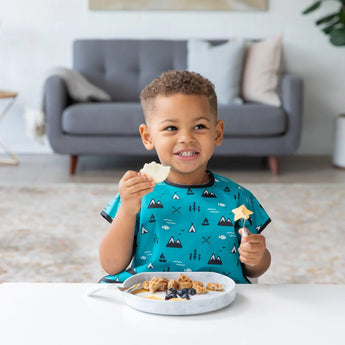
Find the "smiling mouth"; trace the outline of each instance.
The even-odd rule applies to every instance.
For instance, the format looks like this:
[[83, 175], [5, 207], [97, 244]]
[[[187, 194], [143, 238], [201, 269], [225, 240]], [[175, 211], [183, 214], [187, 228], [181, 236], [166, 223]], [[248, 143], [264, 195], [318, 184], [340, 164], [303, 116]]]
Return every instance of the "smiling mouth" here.
[[191, 157], [196, 155], [198, 153], [194, 151], [182, 151], [184, 152], [179, 152], [178, 155], [182, 157]]

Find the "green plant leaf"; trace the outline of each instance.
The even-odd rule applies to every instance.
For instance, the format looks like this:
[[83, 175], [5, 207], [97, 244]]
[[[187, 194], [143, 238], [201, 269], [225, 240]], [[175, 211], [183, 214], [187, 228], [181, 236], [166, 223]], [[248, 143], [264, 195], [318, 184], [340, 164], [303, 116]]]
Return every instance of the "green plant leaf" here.
[[318, 1], [316, 2], [312, 5], [302, 12], [303, 15], [304, 13], [304, 15], [309, 13], [319, 8], [321, 4], [322, 1]]
[[336, 26], [338, 25], [338, 22], [334, 22], [336, 23], [333, 23], [330, 25], [322, 29], [322, 30], [325, 34], [329, 34], [334, 30], [336, 30]]
[[329, 22], [335, 19], [338, 19], [339, 15], [338, 11], [337, 13], [334, 13], [319, 19], [319, 20], [316, 21], [315, 24], [318, 25]]
[[345, 46], [345, 28], [341, 28], [339, 29], [335, 29], [330, 32], [330, 41], [333, 45], [338, 46]]

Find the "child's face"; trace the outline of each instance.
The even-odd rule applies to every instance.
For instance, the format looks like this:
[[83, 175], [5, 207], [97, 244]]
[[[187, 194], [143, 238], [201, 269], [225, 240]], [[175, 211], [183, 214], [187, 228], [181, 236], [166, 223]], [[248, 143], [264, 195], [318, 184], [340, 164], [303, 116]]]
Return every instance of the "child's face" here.
[[173, 182], [184, 184], [196, 184], [206, 182], [208, 177], [205, 171], [209, 160], [214, 152], [214, 145], [220, 145], [222, 141], [224, 125], [222, 120], [216, 121], [216, 115], [210, 112], [209, 103], [206, 96], [176, 94], [168, 97], [160, 96], [155, 99], [154, 106], [147, 119], [147, 125], [140, 125], [140, 131], [144, 145], [149, 150], [155, 149], [162, 164], [171, 166], [170, 173], [168, 179]]

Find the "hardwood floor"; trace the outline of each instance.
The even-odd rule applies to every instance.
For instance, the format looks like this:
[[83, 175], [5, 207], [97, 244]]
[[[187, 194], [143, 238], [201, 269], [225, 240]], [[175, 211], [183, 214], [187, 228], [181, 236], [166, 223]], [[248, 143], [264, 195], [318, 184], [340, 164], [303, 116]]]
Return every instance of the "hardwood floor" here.
[[[69, 173], [69, 156], [53, 154], [27, 154], [19, 156], [20, 162], [19, 166], [8, 166], [0, 165], [0, 183], [24, 184], [29, 183], [64, 183], [68, 182], [79, 183], [117, 183], [126, 170], [138, 170], [147, 162], [154, 160], [152, 156], [144, 157], [80, 156], [76, 172], [72, 177]], [[267, 161], [260, 158], [220, 157], [214, 158], [210, 161], [209, 169], [225, 176], [239, 183], [345, 183], [345, 169], [336, 168], [332, 165], [331, 156], [297, 156], [286, 157], [280, 158], [280, 175], [274, 177], [269, 170]]]

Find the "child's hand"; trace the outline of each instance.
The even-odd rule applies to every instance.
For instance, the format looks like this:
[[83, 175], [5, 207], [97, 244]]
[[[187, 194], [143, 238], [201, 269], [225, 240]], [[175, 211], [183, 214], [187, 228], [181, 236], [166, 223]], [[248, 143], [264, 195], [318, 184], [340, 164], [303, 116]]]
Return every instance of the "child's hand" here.
[[141, 200], [143, 196], [153, 191], [155, 183], [152, 179], [140, 173], [133, 171], [127, 171], [122, 178], [119, 183], [119, 191], [121, 199], [121, 206], [127, 214], [136, 214], [140, 211], [141, 205]]
[[242, 237], [240, 247], [239, 246], [240, 261], [246, 265], [251, 266], [255, 266], [261, 263], [265, 253], [266, 249], [266, 245], [265, 236], [258, 234], [251, 234], [249, 230], [245, 228], [247, 232], [248, 236], [243, 237], [243, 228], [238, 231]]

